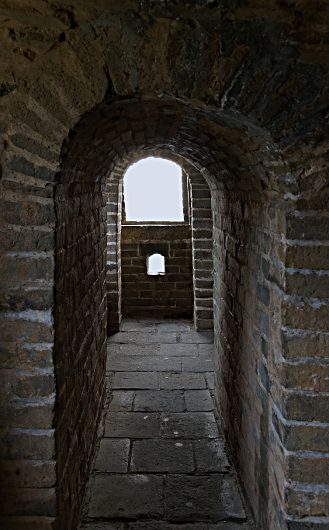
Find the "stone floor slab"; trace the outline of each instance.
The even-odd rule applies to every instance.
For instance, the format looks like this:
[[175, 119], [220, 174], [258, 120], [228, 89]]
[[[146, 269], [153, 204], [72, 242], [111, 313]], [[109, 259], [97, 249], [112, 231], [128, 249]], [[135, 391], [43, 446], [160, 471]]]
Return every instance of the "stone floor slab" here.
[[182, 372], [206, 372], [214, 369], [214, 360], [210, 358], [203, 356], [198, 356], [194, 358], [193, 357], [183, 358], [182, 361]]
[[[182, 370], [181, 358], [171, 357], [147, 356], [127, 356], [117, 355], [109, 357], [107, 364], [107, 369], [116, 372], [133, 372], [137, 371], [146, 372], [160, 371], [181, 372]], [[211, 369], [210, 365], [207, 369]], [[204, 367], [202, 371], [205, 371]]]
[[124, 530], [124, 523], [112, 522], [107, 522], [101, 521], [103, 522], [87, 522], [83, 524], [80, 528], [80, 530]]
[[108, 412], [106, 416], [105, 425], [105, 437], [124, 438], [154, 438], [159, 436], [160, 422], [160, 415], [155, 413], [129, 412]]
[[[141, 344], [162, 343], [160, 344], [168, 343], [177, 343], [177, 333], [173, 332], [163, 332], [155, 333], [141, 332], [138, 331], [134, 332], [119, 332], [115, 334], [108, 338], [108, 343]], [[189, 334], [188, 331], [184, 333]], [[201, 339], [200, 342], [204, 342]]]
[[159, 355], [160, 351], [160, 345], [155, 343], [151, 344], [130, 344], [110, 343], [107, 348], [108, 356], [107, 362], [112, 355], [119, 355], [123, 356], [123, 357], [127, 355], [132, 356], [155, 356]]
[[158, 389], [159, 385], [159, 378], [158, 373], [154, 372], [119, 372], [115, 374], [113, 381], [113, 389]]
[[140, 390], [135, 393], [134, 410], [147, 412], [148, 411], [159, 412], [163, 411], [172, 412], [183, 412], [185, 408], [184, 392], [180, 390]]
[[97, 457], [94, 468], [97, 471], [111, 473], [126, 473], [128, 469], [128, 463], [130, 444], [130, 440], [126, 439], [109, 439], [103, 438], [101, 441]]
[[185, 398], [187, 411], [212, 411], [214, 408], [214, 404], [211, 396], [209, 390], [191, 390], [183, 392]]
[[175, 344], [160, 344], [160, 356], [176, 356], [180, 357], [185, 356], [197, 356], [198, 353], [197, 344], [182, 344], [179, 343]]
[[197, 440], [193, 442], [196, 465], [196, 469], [198, 473], [212, 473], [216, 472], [227, 473], [230, 466], [225, 451], [224, 440], [220, 437], [215, 439], [210, 439]]
[[92, 491], [88, 514], [89, 518], [120, 518], [131, 519], [147, 517], [161, 517], [163, 514], [163, 481], [162, 477], [142, 475], [96, 475]]
[[205, 522], [218, 522], [232, 517], [239, 518], [243, 521], [246, 518], [241, 503], [236, 503], [236, 499], [226, 479], [219, 474], [205, 476], [191, 476], [169, 475], [165, 480], [165, 517], [171, 521], [190, 522], [200, 521]]
[[214, 390], [214, 373], [212, 372], [207, 372], [205, 375], [208, 388], [211, 390]]
[[219, 435], [215, 419], [213, 413], [207, 412], [187, 412], [185, 413], [168, 413], [170, 414], [163, 413], [161, 416], [161, 436], [164, 438], [185, 438], [189, 439], [212, 438], [217, 438]]
[[200, 332], [192, 331], [190, 332], [182, 332], [177, 334], [177, 342], [182, 343], [192, 343], [196, 344], [201, 343], [210, 343], [212, 344], [214, 339], [214, 335], [212, 331], [208, 331]]
[[160, 389], [166, 389], [170, 390], [179, 389], [206, 389], [206, 383], [203, 374], [199, 373], [183, 373], [179, 374], [173, 373], [175, 374], [159, 374], [159, 383]]
[[155, 332], [156, 330], [156, 323], [148, 320], [142, 321], [141, 320], [137, 321], [136, 319], [124, 319], [121, 324], [120, 329], [121, 332], [141, 331], [146, 332]]
[[198, 354], [199, 355], [210, 355], [212, 359], [214, 356], [214, 347], [213, 343], [200, 343], [197, 348]]
[[190, 473], [194, 471], [194, 464], [192, 444], [183, 440], [179, 441], [155, 440], [145, 440], [133, 442], [131, 462], [130, 467], [130, 471], [135, 472], [164, 473]]
[[134, 391], [130, 390], [114, 390], [111, 396], [111, 400], [108, 406], [108, 410], [113, 412], [132, 411], [133, 407]]
[[182, 332], [188, 331], [187, 332], [191, 331], [191, 327], [192, 327], [191, 323], [186, 322], [182, 321], [182, 322], [177, 321], [175, 322], [162, 322], [157, 324], [157, 331], [160, 332], [169, 332], [173, 331]]
[[[129, 530], [208, 530], [208, 526], [206, 523], [184, 524], [171, 524], [166, 522], [160, 521], [139, 521], [136, 523], [131, 523], [129, 526]], [[230, 528], [226, 529], [230, 530]]]

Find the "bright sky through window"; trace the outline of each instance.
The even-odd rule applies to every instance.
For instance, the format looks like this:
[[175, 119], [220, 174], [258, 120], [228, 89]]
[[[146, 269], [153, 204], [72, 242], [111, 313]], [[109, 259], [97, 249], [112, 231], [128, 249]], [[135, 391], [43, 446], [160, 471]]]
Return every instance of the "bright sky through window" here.
[[124, 191], [126, 214], [126, 221], [175, 221], [180, 222], [184, 220], [183, 214], [182, 195], [182, 178], [181, 168], [172, 161], [150, 157], [133, 164], [127, 171], [124, 178]]
[[147, 269], [147, 273], [150, 275], [154, 275], [163, 274], [165, 273], [165, 261], [164, 257], [160, 254], [156, 253], [158, 254], [152, 254], [154, 255], [148, 257]]

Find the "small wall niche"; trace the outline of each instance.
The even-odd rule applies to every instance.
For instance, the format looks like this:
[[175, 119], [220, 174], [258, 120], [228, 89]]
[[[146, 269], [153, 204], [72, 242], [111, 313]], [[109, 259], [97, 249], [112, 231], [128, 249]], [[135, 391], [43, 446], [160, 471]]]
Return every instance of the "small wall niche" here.
[[156, 253], [152, 255], [147, 257], [147, 274], [150, 275], [164, 275], [165, 273], [165, 257], [158, 253]]

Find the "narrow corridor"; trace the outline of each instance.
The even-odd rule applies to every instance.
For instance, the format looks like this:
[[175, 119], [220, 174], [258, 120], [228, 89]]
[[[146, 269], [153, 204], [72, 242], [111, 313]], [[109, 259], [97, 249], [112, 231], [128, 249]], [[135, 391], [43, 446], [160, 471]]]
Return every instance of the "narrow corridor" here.
[[108, 398], [106, 404], [99, 448], [94, 462], [81, 529], [88, 530], [216, 530], [250, 530], [241, 501], [234, 470], [230, 465], [224, 450], [224, 442], [215, 419], [212, 393], [213, 387], [213, 332], [195, 332], [191, 321], [175, 320], [144, 320], [124, 320], [121, 332], [110, 337], [108, 347], [107, 370]]

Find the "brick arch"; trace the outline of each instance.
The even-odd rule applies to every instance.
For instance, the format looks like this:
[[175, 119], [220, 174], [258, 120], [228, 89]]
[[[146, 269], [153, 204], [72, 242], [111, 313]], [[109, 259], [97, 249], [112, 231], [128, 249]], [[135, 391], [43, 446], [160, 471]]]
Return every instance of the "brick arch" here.
[[210, 191], [207, 181], [196, 168], [184, 159], [165, 149], [143, 150], [132, 154], [121, 161], [111, 173], [108, 180], [107, 189], [108, 250], [107, 255], [108, 319], [108, 332], [118, 331], [121, 318], [121, 261], [120, 242], [122, 191], [122, 182], [125, 174], [130, 165], [150, 156], [168, 159], [178, 164], [186, 174], [188, 181], [191, 210], [190, 214], [192, 231], [193, 290], [194, 298], [194, 321], [197, 329], [211, 329], [213, 325], [213, 270], [212, 249], [213, 245], [212, 230], [211, 197]]
[[[279, 440], [271, 436], [274, 401], [270, 391], [269, 381], [276, 381], [277, 375], [274, 359], [276, 352], [281, 349], [281, 297], [280, 286], [284, 280], [279, 264], [283, 250], [280, 233], [284, 193], [288, 191], [289, 174], [268, 134], [252, 125], [244, 118], [223, 113], [219, 116], [172, 101], [105, 101], [79, 121], [64, 152], [66, 156], [57, 195], [59, 220], [58, 239], [65, 244], [58, 249], [65, 275], [58, 268], [56, 316], [57, 334], [60, 330], [62, 351], [71, 350], [72, 363], [85, 352], [84, 362], [88, 364], [88, 352], [93, 352], [93, 373], [87, 384], [90, 405], [104, 395], [103, 372], [105, 353], [104, 322], [106, 318], [106, 205], [103, 193], [121, 162], [141, 150], [167, 150], [191, 164], [207, 181], [212, 195], [214, 255], [214, 309], [216, 357], [216, 400], [231, 449], [241, 471], [241, 480], [260, 525], [282, 525], [284, 517], [284, 484], [281, 479], [285, 464]], [[71, 310], [78, 324], [72, 334], [67, 324], [70, 320], [63, 306], [66, 275], [69, 287], [77, 268], [83, 269], [84, 277]], [[78, 237], [77, 243], [65, 240], [64, 234], [72, 234], [75, 229]], [[68, 372], [63, 371], [63, 385], [71, 373], [68, 365]], [[278, 480], [272, 481], [272, 468]], [[87, 319], [81, 314], [85, 308]], [[79, 326], [84, 332], [79, 336]]]
[[[325, 504], [326, 489], [316, 483], [325, 484], [325, 442], [317, 443], [317, 432], [323, 441], [327, 431], [320, 408], [313, 417], [314, 404], [301, 385], [322, 405], [327, 402], [323, 392], [323, 367], [316, 361], [327, 349], [326, 304], [312, 300], [307, 292], [311, 257], [304, 252], [315, 236], [323, 272], [327, 265], [324, 249], [326, 240], [325, 211], [307, 232], [295, 212], [296, 205], [308, 215], [310, 206], [318, 207], [317, 198], [300, 191], [298, 180], [288, 172], [269, 135], [238, 114], [208, 112], [174, 101], [107, 100], [81, 119], [63, 148], [64, 164], [60, 178], [57, 172], [58, 153], [31, 138], [13, 137], [19, 154], [27, 152], [26, 159], [13, 156], [10, 161], [20, 174], [32, 172], [32, 178], [45, 179], [46, 185], [35, 194], [36, 208], [20, 203], [20, 211], [8, 208], [6, 221], [14, 224], [17, 217], [36, 226], [25, 236], [19, 230], [12, 242], [21, 251], [8, 256], [7, 276], [12, 282], [15, 260], [27, 270], [27, 277], [45, 280], [42, 293], [35, 294], [26, 287], [25, 296], [7, 299], [5, 303], [18, 309], [6, 309], [6, 323], [11, 327], [8, 339], [17, 333], [20, 337], [18, 346], [10, 338], [7, 354], [12, 366], [27, 369], [23, 377], [29, 395], [42, 397], [26, 403], [22, 409], [10, 408], [10, 427], [2, 435], [8, 474], [21, 453], [27, 461], [40, 460], [47, 479], [40, 475], [40, 490], [36, 496], [30, 481], [25, 490], [20, 481], [15, 492], [19, 503], [22, 499], [28, 506], [12, 517], [10, 501], [5, 504], [10, 521], [24, 528], [29, 511], [42, 524], [76, 524], [88, 469], [104, 391], [104, 365], [106, 313], [105, 282], [105, 206], [103, 191], [110, 172], [129, 153], [142, 148], [166, 148], [187, 160], [208, 178], [213, 195], [215, 262], [215, 315], [217, 359], [217, 398], [228, 439], [241, 470], [241, 477], [259, 528], [303, 528], [305, 499], [320, 491], [314, 514]], [[53, 237], [56, 218], [59, 224], [57, 235], [56, 288], [57, 296], [55, 314], [56, 348], [53, 356]], [[285, 252], [290, 260], [289, 278], [300, 274], [297, 289], [291, 281], [286, 288]], [[318, 370], [320, 384], [312, 387], [309, 366]], [[58, 182], [56, 215], [51, 190]], [[319, 479], [313, 478], [309, 466], [317, 468]], [[306, 173], [305, 179], [312, 182], [312, 173]], [[301, 363], [303, 367], [302, 384], [299, 376]], [[39, 225], [43, 236], [35, 237]], [[300, 265], [298, 271], [293, 270], [297, 260]], [[55, 422], [52, 416], [56, 397]], [[56, 388], [53, 363], [56, 368]], [[306, 362], [298, 362], [304, 355]]]

